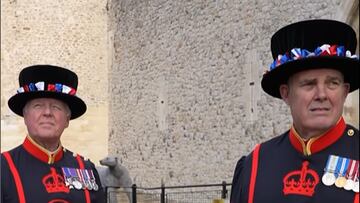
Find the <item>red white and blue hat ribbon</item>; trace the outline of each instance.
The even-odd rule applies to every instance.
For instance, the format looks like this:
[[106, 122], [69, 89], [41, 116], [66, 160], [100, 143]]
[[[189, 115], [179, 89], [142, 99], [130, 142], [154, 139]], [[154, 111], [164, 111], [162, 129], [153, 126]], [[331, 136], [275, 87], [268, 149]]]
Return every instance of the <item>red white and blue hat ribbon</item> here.
[[316, 48], [313, 52], [306, 50], [307, 49], [295, 48], [291, 49], [290, 53], [286, 53], [282, 55], [280, 53], [277, 58], [270, 66], [270, 71], [283, 64], [291, 61], [298, 60], [304, 58], [323, 56], [337, 56], [351, 58], [358, 59], [360, 58], [356, 55], [352, 55], [352, 54], [348, 49], [346, 52], [344, 46], [342, 46], [325, 44], [321, 46]]
[[72, 87], [70, 87], [66, 85], [58, 83], [52, 84], [47, 84], [46, 88], [45, 86], [45, 82], [41, 81], [40, 82], [32, 83], [23, 86], [19, 88], [18, 87], [17, 93], [32, 92], [48, 91], [49, 92], [57, 92], [71, 95], [75, 95], [76, 94], [76, 90]]

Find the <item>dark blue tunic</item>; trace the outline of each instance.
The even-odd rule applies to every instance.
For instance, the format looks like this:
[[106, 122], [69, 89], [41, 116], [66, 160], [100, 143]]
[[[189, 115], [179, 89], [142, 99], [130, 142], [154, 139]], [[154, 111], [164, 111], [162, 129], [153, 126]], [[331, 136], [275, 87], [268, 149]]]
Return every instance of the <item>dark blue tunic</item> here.
[[[258, 160], [257, 177], [256, 177], [253, 200], [254, 203], [308, 203], [312, 202], [317, 203], [350, 203], [354, 202], [355, 192], [336, 187], [335, 185], [327, 186], [321, 181], [329, 155], [335, 155], [355, 160], [359, 160], [359, 135], [358, 130], [351, 126], [343, 124], [341, 131], [338, 130], [341, 128], [341, 121], [340, 124], [318, 139], [306, 142], [311, 146], [306, 146], [304, 142], [297, 138], [289, 131], [260, 145]], [[233, 179], [231, 197], [230, 203], [248, 203], [249, 191], [249, 186], [251, 174], [252, 162], [254, 151], [247, 156], [242, 157], [238, 162], [235, 171]], [[318, 176], [319, 181], [311, 191], [311, 187], [304, 187], [309, 191], [303, 190], [298, 193], [284, 193], [290, 189], [284, 182], [289, 181], [285, 177], [291, 173], [300, 173], [302, 170], [306, 172], [306, 180], [314, 181], [316, 176]], [[292, 179], [298, 180], [296, 176]]]
[[[9, 151], [9, 153], [19, 174], [23, 186], [26, 203], [47, 203], [52, 201], [54, 203], [62, 202], [75, 203], [85, 203], [85, 194], [84, 189], [77, 190], [76, 188], [69, 189], [69, 186], [64, 187], [64, 183], [62, 167], [73, 168], [79, 169], [80, 167], [76, 157], [73, 153], [61, 147], [57, 153], [52, 158], [31, 141], [27, 137], [23, 144]], [[1, 203], [19, 203], [17, 190], [13, 175], [10, 170], [8, 163], [5, 158], [3, 153], [1, 156]], [[88, 190], [90, 195], [91, 203], [103, 203], [105, 199], [105, 195], [101, 186], [99, 177], [94, 165], [92, 162], [81, 157], [85, 169], [89, 169], [93, 171], [99, 189], [97, 191], [93, 190]], [[58, 187], [52, 187], [54, 182], [58, 181]]]

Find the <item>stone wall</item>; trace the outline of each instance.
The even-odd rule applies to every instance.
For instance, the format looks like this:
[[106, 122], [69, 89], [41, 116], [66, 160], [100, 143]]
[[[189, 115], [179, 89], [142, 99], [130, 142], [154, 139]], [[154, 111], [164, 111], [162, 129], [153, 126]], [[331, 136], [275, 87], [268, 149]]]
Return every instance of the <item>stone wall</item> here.
[[[337, 15], [336, 19], [347, 23], [353, 27], [356, 32], [357, 38], [357, 47], [356, 54], [359, 55], [359, 48], [360, 44], [359, 37], [359, 1], [355, 0], [349, 0], [347, 1], [342, 1], [341, 3], [340, 10], [337, 14]], [[344, 111], [344, 115], [347, 119], [347, 121], [357, 127], [359, 127], [359, 90], [357, 90], [349, 95], [346, 101]]]
[[22, 142], [26, 134], [22, 119], [11, 112], [7, 105], [8, 99], [15, 93], [18, 86], [18, 74], [23, 67], [35, 64], [53, 64], [67, 67], [77, 73], [79, 78], [78, 95], [88, 104], [88, 110], [86, 114], [78, 119], [70, 122], [70, 126], [64, 133], [62, 140], [64, 146], [91, 159], [96, 163], [107, 154], [108, 120], [108, 58], [107, 19], [106, 1], [91, 0], [69, 1], [37, 0], [1, 0], [1, 151], [9, 150]]
[[300, 20], [319, 18], [337, 19], [337, 12], [342, 12], [341, 0], [326, 1], [318, 0], [291, 1], [275, 0], [214, 1], [200, 0], [192, 1], [164, 0], [113, 0], [110, 4], [110, 36], [113, 46], [110, 82], [110, 111], [109, 120], [110, 126], [109, 151], [121, 157], [122, 162], [129, 170], [136, 183], [141, 186], [156, 186], [163, 182], [168, 185], [218, 183], [224, 180], [230, 183], [236, 162], [241, 156], [249, 153], [257, 143], [266, 140], [287, 130], [291, 124], [288, 108], [281, 100], [270, 97], [262, 91], [259, 84], [263, 73], [272, 61], [270, 50], [270, 37], [276, 30], [285, 25]]

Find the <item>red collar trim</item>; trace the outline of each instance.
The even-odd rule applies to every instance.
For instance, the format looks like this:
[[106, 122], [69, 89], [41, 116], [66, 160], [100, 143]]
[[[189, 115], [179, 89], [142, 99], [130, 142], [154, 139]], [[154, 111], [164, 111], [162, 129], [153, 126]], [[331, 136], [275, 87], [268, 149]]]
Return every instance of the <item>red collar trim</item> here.
[[60, 160], [63, 156], [63, 148], [60, 143], [60, 145], [56, 151], [52, 152], [49, 151], [45, 149], [39, 145], [33, 140], [32, 141], [31, 137], [27, 136], [24, 141], [23, 144], [23, 146], [28, 153], [40, 160], [46, 163], [51, 164], [55, 162]]
[[342, 136], [346, 126], [344, 119], [341, 117], [336, 125], [332, 128], [323, 134], [319, 136], [310, 139], [305, 143], [304, 141], [299, 135], [294, 128], [295, 127], [291, 127], [289, 134], [289, 138], [291, 143], [296, 150], [305, 155], [310, 155], [314, 153], [316, 153], [326, 148], [335, 142]]

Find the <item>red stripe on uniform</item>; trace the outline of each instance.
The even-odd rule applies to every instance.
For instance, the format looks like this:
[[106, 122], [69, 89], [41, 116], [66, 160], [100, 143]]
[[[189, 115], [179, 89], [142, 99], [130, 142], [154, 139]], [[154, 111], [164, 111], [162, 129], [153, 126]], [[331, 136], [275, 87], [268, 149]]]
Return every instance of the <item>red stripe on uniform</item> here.
[[355, 194], [354, 203], [359, 203], [359, 193], [357, 193]]
[[257, 177], [258, 161], [260, 145], [259, 143], [258, 145], [256, 145], [253, 153], [252, 162], [251, 174], [250, 181], [249, 190], [249, 194], [248, 203], [253, 203], [254, 193], [255, 189], [256, 177]]
[[9, 152], [4, 152], [3, 154], [8, 163], [10, 170], [14, 178], [15, 183], [17, 190], [18, 197], [19, 199], [19, 203], [23, 203], [27, 202], [25, 200], [24, 192], [21, 180], [18, 172], [16, 168]]
[[[87, 188], [85, 188], [84, 191], [85, 195], [86, 203], [91, 203], [90, 196], [90, 194]], [[84, 164], [80, 156], [78, 155], [76, 156], [80, 169], [85, 169]]]

